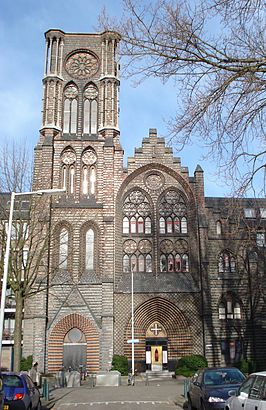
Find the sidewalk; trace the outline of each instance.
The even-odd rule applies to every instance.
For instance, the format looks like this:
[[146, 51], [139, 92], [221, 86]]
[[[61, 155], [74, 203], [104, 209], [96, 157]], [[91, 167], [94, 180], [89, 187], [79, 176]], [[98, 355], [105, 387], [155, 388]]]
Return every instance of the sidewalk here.
[[138, 376], [136, 379], [135, 386], [127, 386], [127, 378], [122, 377], [122, 382], [121, 386], [115, 387], [101, 387], [103, 386], [91, 387], [86, 380], [83, 382], [82, 386], [75, 388], [60, 388], [54, 389], [50, 392], [48, 401], [42, 398], [42, 410], [47, 410], [51, 409], [56, 410], [56, 404], [64, 402], [72, 402], [79, 399], [81, 397], [86, 397], [87, 402], [91, 402], [99, 400], [111, 400], [119, 398], [121, 400], [132, 398], [139, 397], [143, 400], [169, 400], [181, 408], [182, 408], [185, 402], [184, 393], [184, 383], [182, 378], [164, 380], [158, 379], [159, 380], [152, 379], [148, 384], [144, 377]]

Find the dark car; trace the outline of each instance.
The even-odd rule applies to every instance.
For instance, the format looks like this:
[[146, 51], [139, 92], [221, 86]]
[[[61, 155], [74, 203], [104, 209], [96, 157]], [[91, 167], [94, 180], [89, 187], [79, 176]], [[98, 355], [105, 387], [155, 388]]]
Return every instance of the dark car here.
[[187, 399], [188, 397], [188, 407], [190, 410], [194, 408], [202, 410], [217, 409], [223, 409], [226, 401], [229, 396], [228, 392], [239, 387], [245, 378], [245, 376], [236, 368], [231, 368], [221, 367], [219, 368], [207, 368], [198, 371], [192, 379], [190, 384]]
[[38, 389], [33, 383], [31, 379], [28, 375], [24, 373], [19, 373], [8, 372], [2, 373], [4, 394], [4, 410], [41, 410], [40, 394]]

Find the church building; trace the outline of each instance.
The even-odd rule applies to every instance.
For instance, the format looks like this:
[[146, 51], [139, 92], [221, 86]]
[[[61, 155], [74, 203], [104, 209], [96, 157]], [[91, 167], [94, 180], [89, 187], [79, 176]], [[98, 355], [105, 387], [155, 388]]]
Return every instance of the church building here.
[[[119, 69], [117, 48], [120, 38], [118, 33], [106, 31], [102, 33], [66, 33], [60, 30], [46, 31], [45, 71], [43, 82], [43, 99], [42, 124], [35, 152], [33, 190], [65, 188], [66, 192], [51, 199], [49, 203], [49, 226], [51, 236], [43, 267], [49, 275], [49, 285], [45, 291], [27, 301], [24, 314], [23, 357], [33, 354], [41, 372], [55, 373], [63, 366], [84, 369], [92, 373], [111, 369], [113, 354], [127, 356], [131, 368], [132, 352], [132, 319], [134, 332], [134, 364], [137, 371], [174, 370], [179, 359], [185, 355], [198, 354], [205, 355], [210, 365], [233, 364], [243, 356], [265, 363], [265, 306], [263, 288], [258, 289], [265, 274], [265, 243], [266, 199], [255, 200], [204, 197], [204, 170], [198, 165], [192, 175], [157, 133], [157, 129], [142, 130], [148, 134], [124, 167], [124, 153], [120, 143], [119, 116]], [[248, 238], [246, 226], [251, 226], [252, 234]], [[249, 251], [243, 247], [247, 242]]]

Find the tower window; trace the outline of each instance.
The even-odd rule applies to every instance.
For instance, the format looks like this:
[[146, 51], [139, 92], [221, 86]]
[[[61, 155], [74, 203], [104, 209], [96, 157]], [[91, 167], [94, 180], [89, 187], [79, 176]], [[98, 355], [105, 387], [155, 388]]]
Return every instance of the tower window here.
[[63, 124], [63, 133], [68, 134], [75, 134], [77, 131], [77, 126], [78, 104], [78, 91], [77, 87], [73, 84], [66, 86], [64, 93], [64, 101]]
[[97, 132], [97, 128], [98, 106], [98, 91], [97, 87], [93, 84], [89, 84], [86, 88], [84, 92], [84, 101], [83, 124], [83, 134], [96, 134]]

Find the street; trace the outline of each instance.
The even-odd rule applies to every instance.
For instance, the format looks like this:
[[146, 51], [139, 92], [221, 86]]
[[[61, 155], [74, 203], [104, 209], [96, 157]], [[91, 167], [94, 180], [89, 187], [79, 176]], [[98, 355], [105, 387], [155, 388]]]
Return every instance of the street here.
[[124, 385], [116, 387], [97, 387], [91, 388], [85, 385], [78, 388], [71, 388], [57, 389], [52, 393], [51, 398], [54, 403], [53, 410], [68, 410], [75, 408], [82, 410], [89, 409], [101, 410], [104, 409], [114, 410], [118, 409], [125, 410], [129, 409], [132, 410], [173, 409], [178, 405], [182, 406], [184, 401], [183, 392], [183, 382], [174, 379], [163, 381], [153, 382], [146, 386], [144, 382], [140, 382], [133, 386], [128, 386]]

